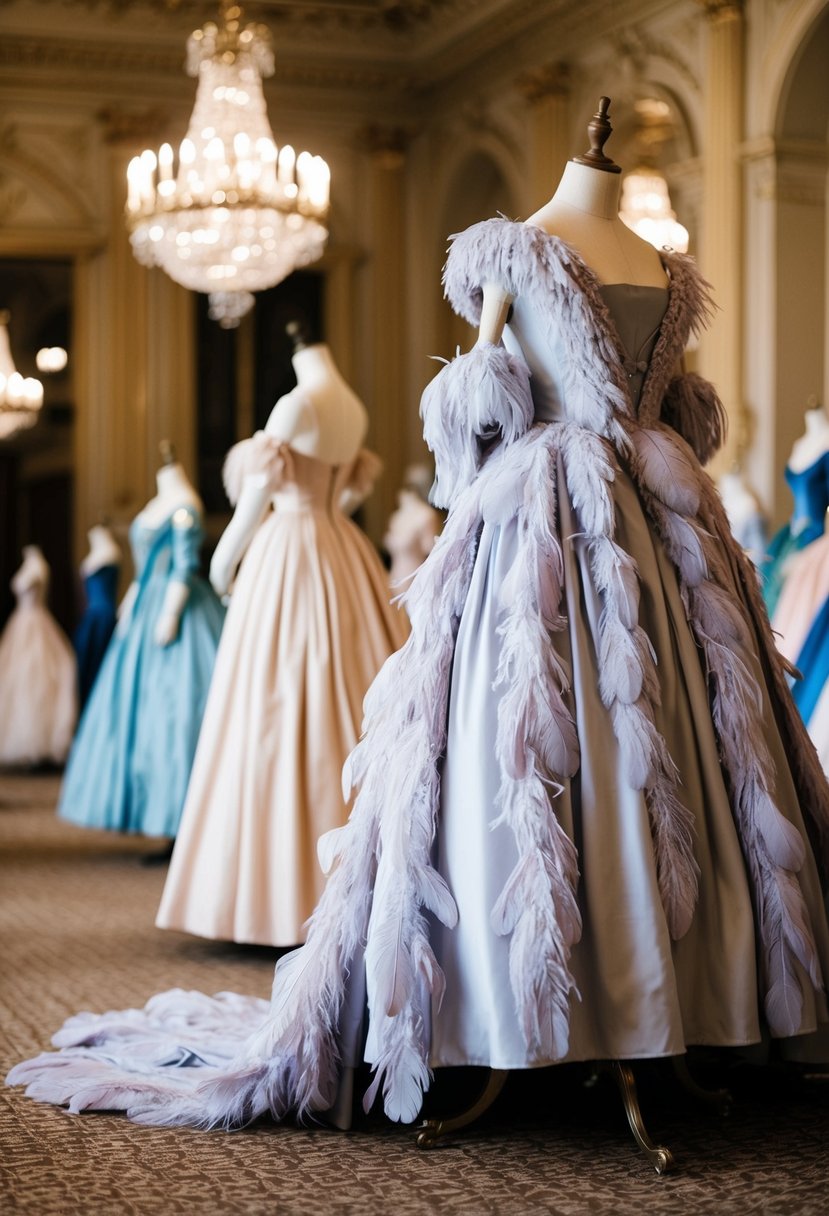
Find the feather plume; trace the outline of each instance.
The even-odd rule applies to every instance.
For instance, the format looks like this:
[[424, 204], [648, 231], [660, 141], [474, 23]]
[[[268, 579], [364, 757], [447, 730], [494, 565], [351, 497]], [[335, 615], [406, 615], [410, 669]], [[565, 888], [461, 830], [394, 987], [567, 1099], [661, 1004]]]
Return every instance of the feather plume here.
[[672, 510], [684, 515], [695, 515], [699, 508], [700, 495], [698, 474], [680, 445], [673, 442], [667, 430], [635, 428], [631, 433], [641, 478], [651, 492]]
[[606, 486], [614, 480], [614, 472], [607, 447], [601, 437], [580, 427], [570, 425], [562, 428], [562, 452], [565, 468], [568, 493], [585, 533], [589, 536], [613, 535], [612, 503]]
[[638, 623], [639, 597], [639, 581], [636, 563], [611, 538], [599, 537], [590, 541], [591, 569], [598, 589], [608, 602], [613, 604], [618, 617], [627, 629], [633, 629]]
[[529, 383], [529, 372], [524, 361], [511, 355], [503, 348], [486, 342], [449, 362], [423, 392], [420, 409], [425, 441], [435, 457], [436, 475], [431, 497], [436, 505], [446, 507], [454, 501], [459, 491], [472, 482], [480, 469], [486, 452], [497, 440], [506, 445], [512, 444], [532, 426], [534, 410]]
[[663, 421], [681, 435], [694, 451], [698, 460], [703, 464], [707, 463], [722, 446], [727, 436], [728, 422], [726, 411], [713, 385], [695, 373], [688, 373], [671, 380], [664, 398], [661, 415]]

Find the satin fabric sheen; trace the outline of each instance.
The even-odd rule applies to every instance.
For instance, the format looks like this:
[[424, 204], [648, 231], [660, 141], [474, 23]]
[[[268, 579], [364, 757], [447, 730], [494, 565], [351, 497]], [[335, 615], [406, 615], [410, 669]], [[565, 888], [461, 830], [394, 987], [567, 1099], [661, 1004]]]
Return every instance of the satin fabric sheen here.
[[[581, 747], [581, 770], [555, 801], [556, 814], [577, 846], [580, 860], [579, 904], [584, 928], [570, 961], [581, 999], [571, 1000], [570, 1060], [680, 1055], [689, 1044], [742, 1045], [760, 1042], [753, 912], [746, 873], [722, 772], [700, 657], [680, 598], [675, 572], [649, 525], [633, 483], [622, 469], [613, 485], [618, 544], [637, 561], [640, 581], [640, 622], [655, 649], [662, 697], [656, 723], [681, 774], [680, 795], [695, 816], [695, 853], [700, 869], [699, 899], [690, 930], [679, 942], [671, 942], [657, 886], [653, 844], [644, 796], [629, 786], [609, 717], [600, 700], [595, 640], [602, 606], [559, 463], [557, 500], [563, 547], [566, 628], [553, 639], [572, 676], [571, 700]], [[432, 1009], [431, 1065], [481, 1065], [507, 1070], [551, 1063], [528, 1052], [515, 1012], [510, 983], [508, 937], [497, 936], [489, 915], [518, 857], [510, 828], [494, 825], [500, 775], [495, 750], [499, 694], [493, 692], [500, 652], [501, 588], [517, 551], [516, 523], [504, 526], [485, 524], [458, 634], [452, 673], [447, 744], [435, 859], [457, 902], [460, 917], [454, 930], [434, 922], [432, 941], [447, 982], [443, 1002]], [[613, 285], [602, 292], [632, 364], [648, 358], [667, 301], [664, 290]], [[558, 388], [548, 340], [535, 318], [517, 308], [511, 327], [530, 363], [537, 418], [555, 419]], [[799, 877], [813, 920], [825, 973], [829, 973], [829, 950], [818, 878], [811, 853]], [[780, 805], [806, 835], [782, 746], [767, 703], [768, 741], [777, 764]], [[819, 1013], [810, 983], [801, 976], [804, 995], [803, 1032], [814, 1031]], [[635, 404], [642, 379], [636, 370], [629, 380]]]
[[[225, 612], [209, 585], [197, 573], [203, 535], [200, 521], [192, 508], [181, 508], [155, 528], [148, 527], [139, 516], [129, 530], [139, 588], [126, 629], [115, 632], [80, 723], [67, 768], [58, 809], [60, 816], [81, 826], [168, 837], [177, 833]], [[154, 633], [171, 580], [186, 582], [190, 590], [175, 640], [165, 648], [156, 644]]]

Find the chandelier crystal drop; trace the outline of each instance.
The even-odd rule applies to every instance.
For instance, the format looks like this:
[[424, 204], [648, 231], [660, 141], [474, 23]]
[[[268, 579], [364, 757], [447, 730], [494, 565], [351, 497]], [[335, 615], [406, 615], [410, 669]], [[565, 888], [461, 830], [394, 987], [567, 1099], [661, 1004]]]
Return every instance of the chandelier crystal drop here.
[[623, 182], [620, 217], [625, 224], [638, 235], [658, 249], [669, 248], [682, 253], [687, 252], [689, 241], [688, 231], [678, 220], [672, 208], [667, 181], [661, 173], [652, 168], [640, 168], [627, 175]]
[[135, 256], [145, 266], [160, 266], [177, 284], [209, 295], [210, 316], [226, 328], [234, 328], [254, 304], [253, 293], [275, 285], [297, 268], [317, 261], [327, 241], [330, 173], [325, 160], [287, 145], [277, 148], [269, 121], [261, 79], [273, 74], [273, 52], [268, 31], [262, 24], [242, 25], [242, 6], [222, 0], [219, 25], [209, 22], [188, 39], [187, 72], [198, 79], [196, 99], [186, 136], [176, 154], [169, 142], [133, 158], [128, 167], [127, 223]]
[[43, 402], [43, 388], [41, 382], [33, 377], [24, 377], [17, 371], [12, 358], [7, 325], [10, 319], [9, 311], [0, 311], [0, 440], [8, 438], [20, 431], [33, 426], [37, 421]]

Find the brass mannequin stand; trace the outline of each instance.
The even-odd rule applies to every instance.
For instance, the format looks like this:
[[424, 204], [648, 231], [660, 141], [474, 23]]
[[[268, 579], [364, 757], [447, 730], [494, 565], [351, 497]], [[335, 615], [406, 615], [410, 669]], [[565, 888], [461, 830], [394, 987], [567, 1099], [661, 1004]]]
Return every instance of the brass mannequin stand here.
[[[595, 1063], [586, 1085], [592, 1088], [603, 1073], [609, 1073], [615, 1082], [620, 1094], [631, 1131], [637, 1144], [658, 1175], [666, 1173], [674, 1167], [674, 1158], [670, 1149], [653, 1143], [646, 1128], [641, 1110], [632, 1066], [628, 1062], [614, 1060]], [[509, 1074], [507, 1070], [490, 1069], [485, 1088], [474, 1103], [454, 1117], [426, 1119], [417, 1131], [416, 1144], [419, 1149], [435, 1148], [441, 1140], [479, 1119], [494, 1102], [503, 1088]], [[678, 1081], [696, 1099], [714, 1108], [722, 1117], [728, 1113], [732, 1101], [730, 1093], [724, 1089], [709, 1091], [698, 1085], [691, 1076], [684, 1056], [672, 1057], [672, 1065]]]

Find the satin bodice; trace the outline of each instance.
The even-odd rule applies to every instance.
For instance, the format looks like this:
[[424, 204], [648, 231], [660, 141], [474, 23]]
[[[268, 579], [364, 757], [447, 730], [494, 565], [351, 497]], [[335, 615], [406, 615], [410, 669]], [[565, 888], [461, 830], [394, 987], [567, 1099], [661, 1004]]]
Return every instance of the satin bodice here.
[[[515, 300], [513, 315], [504, 335], [504, 345], [513, 353], [521, 353], [529, 366], [536, 421], [554, 421], [560, 418], [565, 389], [563, 379], [566, 369], [572, 365], [572, 353], [567, 347], [568, 334], [552, 327], [548, 317], [539, 313], [527, 297]], [[620, 284], [601, 285], [600, 291], [624, 352], [624, 368], [634, 409], [638, 405], [648, 366], [668, 303], [668, 288]], [[573, 385], [567, 388], [572, 397]]]
[[111, 611], [115, 603], [119, 573], [119, 566], [113, 563], [104, 565], [83, 576], [83, 581], [88, 611]]
[[818, 535], [823, 531], [825, 514], [829, 505], [829, 450], [820, 456], [813, 464], [800, 471], [795, 471], [787, 466], [785, 470], [785, 476], [794, 500], [791, 528], [796, 534], [808, 528]]
[[288, 465], [281, 483], [276, 487], [272, 496], [272, 503], [279, 512], [294, 511], [328, 511], [337, 505], [352, 465], [333, 466], [291, 450]]
[[133, 521], [130, 527], [129, 537], [137, 579], [142, 582], [154, 575], [171, 576], [184, 582], [199, 569], [199, 553], [204, 537], [200, 516], [191, 505], [179, 507], [159, 524], [152, 525], [139, 514]]

